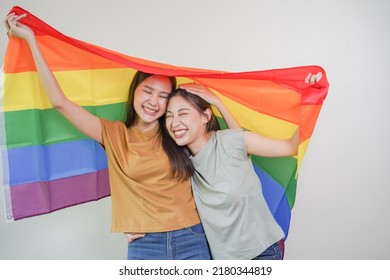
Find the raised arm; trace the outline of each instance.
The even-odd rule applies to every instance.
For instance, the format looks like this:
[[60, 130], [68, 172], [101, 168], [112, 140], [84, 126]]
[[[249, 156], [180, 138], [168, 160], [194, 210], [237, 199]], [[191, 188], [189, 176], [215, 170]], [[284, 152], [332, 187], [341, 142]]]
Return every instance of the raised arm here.
[[188, 83], [180, 85], [180, 88], [184, 89], [189, 92], [195, 94], [199, 96], [209, 103], [217, 108], [221, 114], [225, 121], [228, 128], [232, 129], [235, 128], [240, 128], [240, 126], [237, 121], [236, 121], [232, 115], [224, 105], [222, 101], [212, 92], [206, 87], [204, 85], [197, 83]]
[[27, 26], [18, 21], [27, 15], [26, 14], [20, 15], [16, 15], [15, 13], [11, 13], [5, 19], [4, 23], [9, 35], [17, 37], [26, 40], [30, 48], [38, 73], [41, 83], [53, 107], [55, 108], [77, 128], [86, 135], [102, 143], [102, 129], [99, 118], [90, 113], [82, 107], [71, 101], [65, 96], [57, 81], [45, 60], [38, 45], [33, 31]]
[[280, 140], [275, 140], [253, 132], [248, 131], [244, 131], [244, 139], [246, 146], [248, 155], [249, 154], [261, 156], [268, 157], [282, 157], [296, 155], [298, 151], [299, 137], [299, 133], [300, 129], [298, 128], [290, 139]]
[[[282, 157], [296, 155], [298, 151], [299, 138], [300, 128], [298, 127], [290, 139], [282, 140], [277, 140], [273, 139], [248, 131], [244, 131], [244, 139], [247, 149], [248, 154], [269, 157]], [[304, 81], [312, 86], [319, 81], [322, 77], [322, 73], [319, 72], [316, 74], [309, 73]]]

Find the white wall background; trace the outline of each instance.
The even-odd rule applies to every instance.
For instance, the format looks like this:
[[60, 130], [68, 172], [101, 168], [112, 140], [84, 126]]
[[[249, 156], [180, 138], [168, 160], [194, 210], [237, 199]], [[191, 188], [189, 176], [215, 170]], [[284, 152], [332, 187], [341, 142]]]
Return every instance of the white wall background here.
[[[390, 2], [386, 0], [298, 0], [292, 1], [234, 0], [109, 0], [84, 1], [80, 0], [61, 0], [21, 1], [1, 0], [0, 11], [2, 19], [13, 5], [19, 5], [42, 19], [64, 34], [134, 56], [176, 65], [235, 71], [258, 70], [316, 64], [326, 69], [331, 86], [300, 173], [296, 204], [293, 210], [290, 232], [286, 246], [286, 259], [390, 259], [390, 174], [389, 169], [390, 145], [390, 92], [389, 87], [390, 67]], [[126, 245], [123, 235], [109, 233], [111, 209], [110, 198], [77, 206], [46, 215], [7, 224], [3, 212], [3, 195], [0, 191], [0, 259], [126, 259]], [[0, 53], [2, 62], [7, 40], [4, 28], [0, 33]]]

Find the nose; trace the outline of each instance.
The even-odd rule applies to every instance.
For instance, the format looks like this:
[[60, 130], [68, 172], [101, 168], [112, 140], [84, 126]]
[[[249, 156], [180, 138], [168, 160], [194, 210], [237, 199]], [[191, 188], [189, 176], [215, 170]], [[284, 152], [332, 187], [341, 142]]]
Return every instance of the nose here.
[[179, 118], [175, 115], [173, 115], [171, 119], [172, 123], [171, 122], [172, 127], [177, 127], [180, 123], [180, 122]]
[[149, 105], [153, 106], [157, 106], [158, 100], [158, 96], [156, 94], [152, 94], [149, 99], [148, 101]]

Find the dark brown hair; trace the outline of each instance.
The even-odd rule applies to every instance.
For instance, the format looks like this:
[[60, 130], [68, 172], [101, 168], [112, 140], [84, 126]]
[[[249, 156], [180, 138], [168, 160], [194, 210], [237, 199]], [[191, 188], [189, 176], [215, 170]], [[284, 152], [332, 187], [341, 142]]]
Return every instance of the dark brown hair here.
[[[178, 170], [178, 174], [184, 174], [180, 171], [185, 171], [188, 176], [192, 176], [194, 172], [194, 168], [190, 158], [190, 152], [187, 146], [178, 146], [168, 133], [165, 122], [165, 116], [164, 118], [164, 123], [160, 123], [160, 127], [165, 127], [162, 131], [163, 141], [170, 138], [169, 144], [164, 144], [167, 148], [166, 151], [170, 157], [172, 166]], [[210, 104], [198, 96], [190, 93], [182, 89], [177, 89], [168, 95], [168, 105], [170, 100], [170, 99], [176, 96], [181, 96], [187, 101], [198, 111], [203, 114], [205, 110], [209, 108], [211, 110]], [[214, 130], [215, 131], [220, 129], [219, 124], [214, 114], [211, 114], [211, 117], [206, 127], [207, 132]], [[176, 147], [171, 147], [171, 142], [173, 142]]]
[[[201, 114], [205, 114], [204, 112], [209, 108], [212, 112], [211, 106], [211, 105], [199, 96], [188, 92], [186, 90], [182, 89], [178, 88], [180, 89], [177, 89], [172, 93], [168, 96], [168, 105], [170, 99], [176, 96], [180, 96], [182, 97], [193, 107]], [[206, 126], [206, 130], [207, 132], [220, 130], [220, 127], [217, 119], [213, 113], [212, 113], [210, 119], [207, 124]]]
[[[126, 107], [126, 114], [125, 121], [126, 127], [129, 127], [134, 124], [137, 114], [134, 107], [134, 101], [135, 91], [138, 86], [145, 80], [151, 76], [155, 75], [153, 74], [147, 73], [139, 71], [137, 71], [133, 78], [133, 79], [130, 86], [129, 91], [128, 99]], [[176, 86], [176, 78], [167, 76], [167, 78], [169, 78], [171, 85], [171, 91], [175, 90]]]
[[[184, 180], [189, 178], [193, 173], [194, 169], [191, 161], [189, 157], [189, 153], [187, 148], [178, 146], [175, 142], [170, 136], [165, 126], [165, 115], [159, 118], [159, 132], [161, 135], [162, 141], [162, 145], [164, 150], [167, 154], [173, 171], [173, 175], [180, 180]], [[129, 89], [129, 95], [126, 107], [125, 126], [129, 127], [133, 125], [136, 119], [137, 114], [134, 108], [134, 96], [136, 88], [146, 79], [154, 74], [137, 71], [133, 79]], [[166, 76], [169, 78], [171, 85], [171, 91], [174, 91], [176, 87], [176, 78], [174, 77]]]

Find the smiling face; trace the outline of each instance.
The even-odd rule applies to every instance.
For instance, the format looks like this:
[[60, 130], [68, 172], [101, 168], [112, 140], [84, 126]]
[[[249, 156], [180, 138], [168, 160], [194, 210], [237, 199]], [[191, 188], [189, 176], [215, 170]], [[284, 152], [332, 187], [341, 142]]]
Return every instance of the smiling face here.
[[133, 103], [136, 114], [136, 119], [134, 125], [135, 126], [144, 130], [150, 129], [158, 125], [158, 119], [165, 113], [167, 104], [167, 98], [172, 89], [171, 83], [168, 77], [152, 75], [140, 83], [136, 89], [134, 93], [134, 101]]
[[179, 146], [187, 145], [193, 155], [197, 154], [208, 141], [208, 133], [206, 129], [206, 125], [210, 119], [211, 110], [207, 109], [203, 112], [198, 110], [182, 96], [178, 95], [171, 98], [168, 105], [166, 116], [166, 126], [170, 135]]

